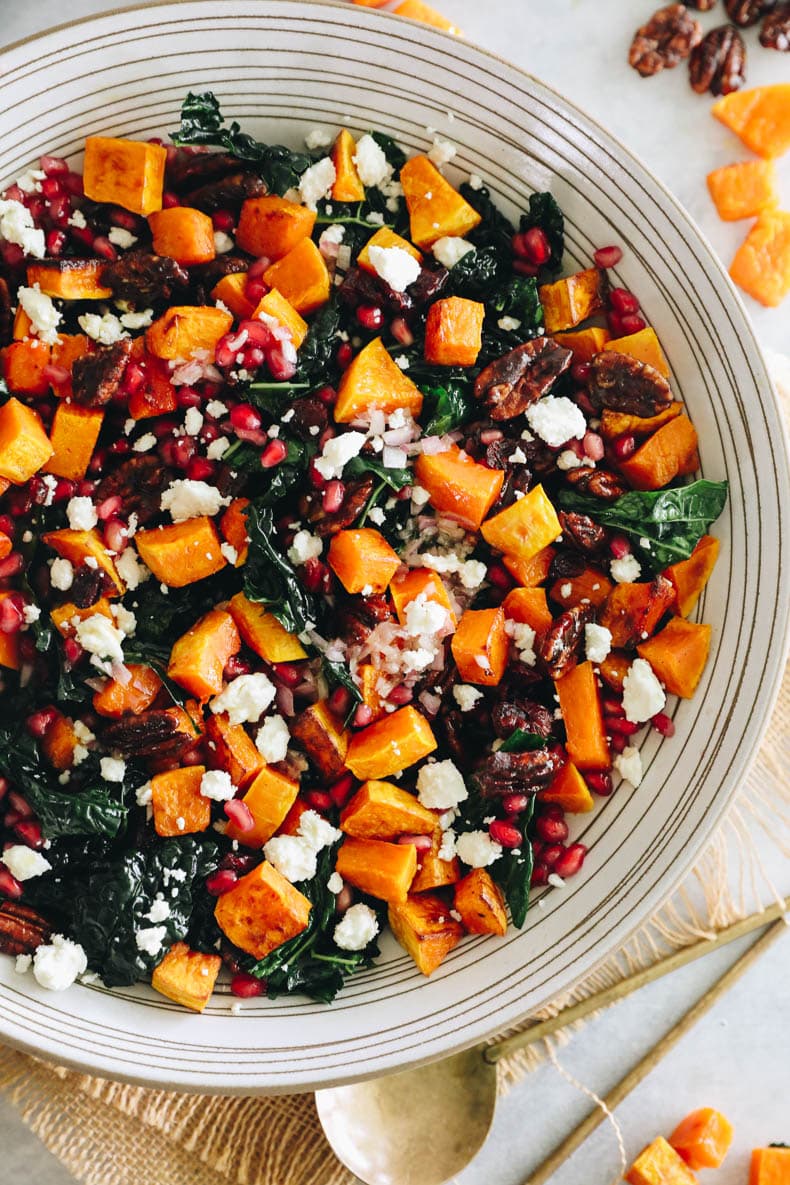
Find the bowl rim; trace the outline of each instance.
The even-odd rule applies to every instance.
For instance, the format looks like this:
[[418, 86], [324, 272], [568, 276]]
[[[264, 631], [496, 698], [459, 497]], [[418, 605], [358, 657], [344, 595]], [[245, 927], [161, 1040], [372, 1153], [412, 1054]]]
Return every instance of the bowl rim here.
[[[730, 792], [711, 810], [675, 862], [673, 869], [646, 897], [635, 918], [620, 923], [609, 936], [607, 948], [563, 988], [563, 996], [594, 975], [610, 958], [615, 949], [629, 942], [684, 881], [740, 791], [745, 776], [757, 756], [779, 696], [790, 645], [790, 568], [787, 564], [778, 572], [777, 591], [784, 589], [783, 610], [772, 622], [773, 659], [771, 678], [761, 682], [762, 718], [751, 726], [751, 743], [738, 753], [729, 770]], [[776, 451], [780, 466], [776, 484], [790, 489], [790, 428], [744, 299], [708, 237], [676, 195], [641, 157], [579, 103], [515, 62], [470, 40], [462, 41], [474, 56], [499, 64], [520, 75], [529, 87], [539, 89], [590, 125], [662, 195], [674, 214], [702, 245], [706, 260], [733, 299], [741, 319], [741, 337], [751, 352], [761, 390], [761, 401], [770, 406], [782, 440]], [[464, 1028], [444, 1040], [442, 1052], [398, 1060], [386, 1069], [359, 1070], [313, 1085], [303, 1083], [254, 1087], [247, 1082], [210, 1087], [200, 1084], [195, 1073], [189, 1081], [162, 1070], [151, 1073], [112, 1070], [112, 1078], [132, 1085], [162, 1089], [175, 1089], [186, 1094], [235, 1095], [270, 1095], [303, 1093], [395, 1073], [446, 1057], [492, 1039], [502, 1027], [489, 1026], [483, 1036], [463, 1037]], [[140, 4], [113, 7], [52, 25], [0, 47], [0, 69], [11, 54], [50, 37], [113, 17], [208, 4], [217, 16], [225, 5], [237, 5], [244, 0], [147, 0]], [[57, 1038], [50, 1038], [48, 1049], [19, 1035], [2, 1034], [2, 1040], [13, 1048], [86, 1073], [107, 1075], [108, 1054], [102, 1053], [103, 1068], [97, 1070], [97, 1060], [56, 1052]], [[404, 23], [396, 12], [359, 6], [356, 10], [357, 19], [372, 24]], [[306, 11], [320, 20], [321, 9], [349, 15], [349, 0], [311, 0]], [[457, 46], [458, 36], [441, 29], [422, 25], [423, 36], [438, 43]], [[545, 999], [509, 1021], [509, 1027], [516, 1027], [550, 1001]], [[304, 0], [267, 0], [286, 9], [305, 14]], [[246, 0], [254, 18], [257, 0]]]

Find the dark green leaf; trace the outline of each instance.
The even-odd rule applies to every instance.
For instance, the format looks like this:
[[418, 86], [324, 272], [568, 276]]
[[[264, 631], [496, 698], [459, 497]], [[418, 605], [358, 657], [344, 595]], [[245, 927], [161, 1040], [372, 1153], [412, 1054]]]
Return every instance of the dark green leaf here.
[[374, 141], [379, 145], [387, 159], [388, 163], [392, 166], [395, 173], [399, 173], [401, 169], [406, 162], [406, 155], [390, 135], [377, 130], [370, 133]]
[[506, 850], [503, 854], [491, 867], [491, 874], [504, 892], [514, 927], [523, 928], [528, 911], [533, 863], [532, 845], [528, 833], [528, 828], [534, 811], [535, 801], [534, 795], [530, 799], [527, 809], [519, 816], [518, 827], [522, 831], [523, 841], [519, 848]]
[[555, 273], [561, 270], [564, 251], [564, 217], [556, 200], [549, 192], [532, 194], [529, 200], [529, 211], [522, 215], [519, 228], [521, 233], [538, 226], [546, 234], [551, 250], [550, 260], [545, 266], [546, 270]]
[[565, 489], [559, 493], [559, 503], [564, 509], [590, 515], [597, 522], [624, 532], [636, 541], [641, 553], [654, 571], [658, 571], [675, 562], [689, 558], [698, 542], [721, 513], [726, 503], [728, 483], [701, 479], [688, 485], [657, 491], [631, 491], [609, 504]]
[[331, 660], [324, 656], [322, 660], [322, 669], [330, 685], [343, 687], [350, 692], [355, 703], [361, 703], [363, 699], [362, 693], [354, 680], [348, 667], [340, 661]]
[[537, 281], [534, 277], [512, 276], [502, 288], [492, 293], [489, 299], [489, 312], [496, 312], [498, 317], [507, 316], [518, 319], [521, 323], [517, 331], [522, 341], [534, 335], [543, 323], [543, 309], [539, 298]]
[[521, 729], [516, 729], [500, 746], [499, 752], [525, 752], [535, 750], [546, 747], [547, 741], [542, 735], [527, 732]]
[[458, 383], [449, 382], [443, 385], [422, 387], [424, 398], [424, 411], [429, 416], [423, 428], [424, 436], [443, 435], [459, 427], [472, 417], [476, 404], [474, 399], [465, 387]]
[[309, 622], [317, 622], [317, 608], [312, 597], [301, 584], [292, 565], [284, 554], [274, 526], [273, 514], [270, 507], [252, 503], [247, 512], [248, 533], [250, 540], [248, 559], [244, 567], [244, 591], [248, 599], [265, 604], [287, 630], [299, 634], [305, 631]]
[[414, 479], [412, 471], [404, 468], [387, 468], [378, 461], [366, 455], [358, 455], [350, 460], [344, 468], [344, 477], [359, 478], [371, 473], [375, 475], [390, 489], [397, 491], [413, 483]]
[[511, 243], [515, 230], [514, 226], [495, 205], [487, 188], [474, 189], [467, 182], [460, 186], [460, 192], [465, 199], [482, 217], [481, 223], [464, 237], [479, 247], [494, 247], [506, 260], [511, 258]]
[[297, 353], [298, 362], [295, 380], [310, 380], [316, 384], [329, 382], [328, 371], [334, 367], [334, 359], [338, 344], [337, 335], [340, 325], [340, 312], [336, 299], [331, 299], [314, 315], [307, 334]]
[[452, 294], [472, 300], [486, 300], [490, 292], [501, 284], [510, 274], [509, 262], [496, 247], [490, 246], [468, 252], [449, 270], [448, 289]]

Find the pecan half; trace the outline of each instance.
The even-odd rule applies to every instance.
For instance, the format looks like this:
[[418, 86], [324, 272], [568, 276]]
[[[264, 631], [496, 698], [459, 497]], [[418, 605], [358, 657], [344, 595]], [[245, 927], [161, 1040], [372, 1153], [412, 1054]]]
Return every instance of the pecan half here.
[[235, 172], [215, 181], [190, 190], [185, 195], [189, 206], [209, 213], [219, 209], [237, 207], [246, 199], [262, 196], [267, 193], [266, 184], [258, 177], [250, 173], [242, 172]]
[[745, 82], [746, 47], [738, 31], [731, 24], [712, 29], [693, 51], [689, 63], [689, 74], [692, 90], [701, 94], [707, 91], [715, 95], [726, 95], [739, 89]]
[[673, 4], [657, 11], [649, 21], [637, 30], [631, 45], [629, 55], [629, 64], [644, 77], [650, 77], [665, 69], [674, 68], [682, 60], [686, 59], [702, 37], [702, 28], [698, 21], [691, 15], [683, 4]]
[[735, 24], [741, 27], [747, 27], [756, 24], [764, 14], [774, 8], [776, 0], [724, 0], [724, 6], [728, 16]]
[[161, 494], [172, 478], [172, 474], [155, 454], [141, 454], [122, 461], [116, 469], [100, 481], [96, 496], [99, 502], [116, 495], [121, 496], [125, 515], [136, 514], [139, 524], [145, 524], [159, 513]]
[[551, 733], [553, 722], [551, 714], [542, 704], [518, 697], [511, 692], [505, 692], [504, 697], [493, 706], [491, 713], [492, 726], [496, 735], [504, 740], [517, 730], [535, 734], [547, 738]]
[[40, 915], [28, 907], [15, 902], [5, 901], [0, 904], [0, 954], [15, 956], [34, 953], [38, 947], [49, 942], [53, 932], [50, 924]]
[[766, 16], [760, 34], [760, 44], [765, 47], [783, 52], [790, 52], [790, 2], [779, 5], [773, 12]]
[[586, 493], [605, 501], [613, 501], [627, 492], [627, 487], [618, 476], [607, 470], [583, 466], [566, 472], [565, 477], [570, 484], [579, 488], [581, 492]]
[[230, 153], [205, 151], [179, 150], [168, 161], [166, 171], [167, 187], [181, 193], [187, 192], [229, 176], [240, 171], [254, 171], [255, 167], [253, 161], [248, 164]]
[[125, 301], [136, 308], [146, 308], [152, 305], [168, 303], [177, 291], [189, 285], [189, 274], [174, 260], [144, 251], [127, 252], [101, 270], [101, 282], [112, 290], [115, 299]]
[[75, 571], [68, 599], [75, 604], [77, 608], [83, 609], [95, 604], [100, 597], [105, 575], [102, 571], [81, 565]]
[[124, 717], [107, 725], [103, 731], [102, 738], [106, 746], [125, 754], [134, 754], [142, 758], [177, 754], [194, 743], [195, 738], [178, 730], [177, 722], [167, 711], [154, 709], [131, 716]]
[[673, 399], [668, 381], [654, 368], [630, 356], [612, 351], [605, 351], [595, 356], [591, 364], [590, 383], [590, 393], [596, 405], [644, 418], [658, 414]]
[[693, 8], [699, 11], [708, 11], [715, 7], [717, 0], [691, 0], [690, 5]]
[[475, 780], [481, 794], [485, 797], [496, 797], [514, 793], [536, 793], [550, 783], [564, 763], [564, 757], [557, 751], [542, 749], [521, 753], [497, 752], [486, 758], [475, 774]]
[[493, 420], [500, 421], [510, 419], [522, 413], [549, 391], [557, 379], [572, 364], [572, 352], [560, 346], [551, 338], [543, 337], [535, 339], [513, 349], [484, 368], [477, 377], [474, 388], [475, 397], [485, 402]]
[[584, 638], [585, 625], [593, 620], [594, 612], [591, 606], [576, 606], [560, 615], [547, 630], [540, 643], [537, 653], [538, 659], [549, 676], [555, 681], [577, 665]]
[[573, 550], [561, 549], [552, 558], [549, 569], [549, 578], [553, 580], [572, 578], [581, 574], [587, 565], [584, 556]]
[[566, 540], [585, 555], [591, 555], [598, 551], [605, 541], [606, 537], [606, 530], [594, 521], [590, 516], [573, 512], [560, 511], [558, 515]]
[[132, 343], [130, 339], [124, 339], [109, 346], [99, 346], [95, 352], [87, 354], [75, 360], [72, 367], [72, 387], [75, 401], [90, 407], [101, 407], [109, 403], [119, 390], [131, 351]]

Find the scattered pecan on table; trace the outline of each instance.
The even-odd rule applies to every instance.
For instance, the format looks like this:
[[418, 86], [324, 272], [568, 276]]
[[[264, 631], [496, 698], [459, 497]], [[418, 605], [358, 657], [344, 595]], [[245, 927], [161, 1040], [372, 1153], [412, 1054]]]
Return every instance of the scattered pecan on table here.
[[731, 21], [742, 28], [755, 25], [764, 14], [774, 8], [776, 0], [724, 0], [724, 7]]
[[595, 356], [591, 364], [590, 383], [591, 397], [596, 405], [644, 418], [656, 415], [673, 399], [668, 381], [654, 368], [630, 356], [613, 351], [605, 351]]
[[737, 29], [731, 24], [712, 29], [693, 51], [689, 63], [689, 75], [692, 89], [699, 94], [709, 91], [714, 95], [727, 95], [739, 89], [745, 82], [746, 47]]
[[790, 3], [784, 3], [779, 5], [765, 17], [760, 34], [760, 43], [763, 47], [785, 52], [790, 51]]
[[569, 368], [572, 362], [572, 352], [560, 346], [550, 338], [544, 336], [525, 343], [492, 362], [480, 372], [475, 382], [474, 396], [486, 403], [493, 421], [507, 420], [519, 415], [548, 392], [560, 375]]
[[637, 30], [630, 47], [629, 64], [644, 77], [650, 77], [665, 69], [675, 68], [681, 60], [687, 59], [702, 37], [702, 27], [683, 4], [674, 4], [658, 10], [648, 22]]

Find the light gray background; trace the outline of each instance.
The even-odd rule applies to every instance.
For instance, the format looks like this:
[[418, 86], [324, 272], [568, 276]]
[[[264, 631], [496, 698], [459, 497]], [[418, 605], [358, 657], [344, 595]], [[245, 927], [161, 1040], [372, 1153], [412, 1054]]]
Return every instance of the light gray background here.
[[[688, 207], [727, 263], [745, 232], [744, 224], [720, 224], [712, 209], [703, 179], [710, 169], [749, 155], [708, 113], [710, 101], [691, 94], [683, 68], [651, 80], [641, 80], [622, 63], [633, 28], [657, 6], [646, 0], [487, 0], [434, 0], [474, 41], [517, 62], [571, 98], [635, 150]], [[617, 1112], [630, 1158], [657, 1133], [667, 1134], [687, 1111], [703, 1105], [719, 1106], [737, 1126], [735, 1144], [725, 1167], [715, 1175], [716, 1185], [746, 1185], [750, 1148], [771, 1142], [790, 1142], [790, 1044], [787, 1022], [790, 936], [783, 938], [726, 999], [661, 1064]], [[559, 1056], [568, 1071], [601, 1094], [610, 1089], [743, 950], [743, 943], [642, 992], [587, 1026]], [[483, 1153], [458, 1180], [458, 1185], [518, 1185], [586, 1113], [590, 1103], [549, 1065], [526, 1080], [500, 1105], [491, 1138]], [[25, 1129], [10, 1107], [0, 1101], [0, 1185], [65, 1185], [73, 1180]], [[99, 0], [41, 0], [34, 6], [2, 2], [1, 45], [61, 22], [96, 13], [109, 6]], [[618, 1177], [619, 1156], [612, 1130], [604, 1125], [554, 1178], [551, 1185], [608, 1185]], [[790, 353], [790, 309], [766, 310], [747, 300], [763, 345]], [[790, 81], [790, 56], [760, 50], [751, 31], [749, 83]], [[772, 849], [765, 854], [779, 891], [790, 894], [790, 869]], [[141, 1147], [139, 1185], [156, 1185], [156, 1166], [148, 1167]], [[785, 207], [790, 206], [790, 156], [780, 165]], [[701, 17], [708, 28], [723, 18], [720, 10]]]

